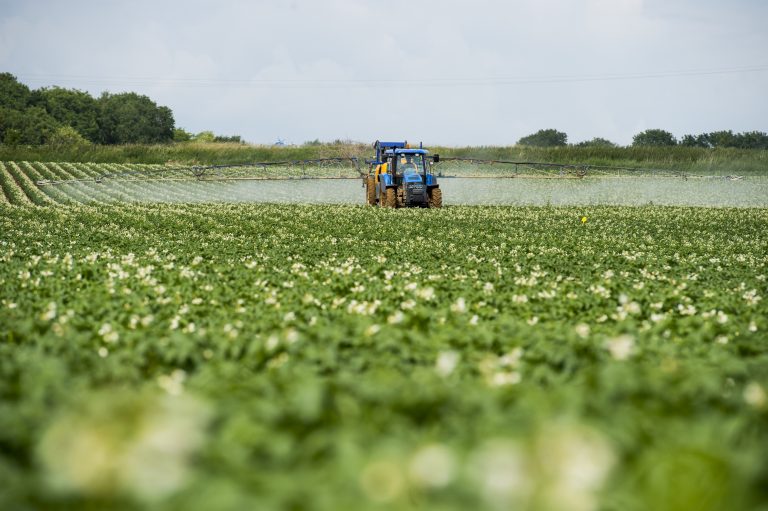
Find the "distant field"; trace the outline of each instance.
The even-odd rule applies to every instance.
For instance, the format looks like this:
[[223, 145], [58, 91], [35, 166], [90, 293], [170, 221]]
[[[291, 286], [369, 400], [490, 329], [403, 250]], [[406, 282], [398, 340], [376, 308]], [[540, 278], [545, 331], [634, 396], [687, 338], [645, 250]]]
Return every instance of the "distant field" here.
[[[372, 156], [372, 150], [369, 144], [357, 144], [283, 147], [224, 144], [185, 143], [170, 145], [90, 146], [77, 149], [52, 148], [45, 146], [12, 148], [0, 145], [0, 161], [32, 161], [163, 164], [170, 162], [182, 164], [216, 164], [305, 159], [342, 156], [346, 157], [355, 156], [362, 159]], [[580, 147], [540, 148], [517, 146], [495, 147], [451, 147], [429, 146], [430, 152], [448, 156], [577, 164], [647, 167], [695, 172], [710, 172], [768, 174], [768, 150], [713, 149], [680, 147], [658, 148], [584, 148]]]
[[[99, 204], [129, 202], [165, 202], [182, 203], [235, 202], [363, 204], [363, 191], [357, 168], [349, 163], [322, 167], [288, 166], [242, 167], [212, 170], [196, 179], [190, 168], [166, 165], [29, 162], [0, 162], [0, 203], [45, 205], [64, 204]], [[681, 177], [686, 175], [644, 173], [635, 176], [631, 173], [610, 174], [589, 170], [583, 179], [570, 174], [560, 178], [557, 170], [547, 170], [548, 174], [516, 174], [509, 167], [460, 165], [446, 166], [442, 163], [436, 166], [437, 171], [462, 178], [443, 177], [439, 179], [447, 205], [652, 205], [768, 207], [768, 178], [749, 174], [739, 179], [725, 176]], [[310, 176], [324, 179], [302, 179]]]

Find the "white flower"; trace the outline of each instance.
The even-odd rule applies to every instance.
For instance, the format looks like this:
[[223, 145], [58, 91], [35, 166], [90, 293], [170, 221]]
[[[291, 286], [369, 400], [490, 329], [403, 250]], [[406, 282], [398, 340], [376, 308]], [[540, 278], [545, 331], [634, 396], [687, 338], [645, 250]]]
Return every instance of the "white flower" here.
[[486, 282], [483, 287], [483, 290], [484, 294], [489, 295], [493, 293], [494, 291], [494, 286], [491, 282]]
[[396, 312], [389, 316], [387, 320], [389, 324], [397, 324], [403, 322], [404, 318], [404, 314], [400, 311], [396, 311]]
[[744, 388], [743, 397], [746, 403], [756, 408], [764, 408], [768, 400], [768, 396], [766, 396], [766, 392], [760, 384], [756, 382], [751, 382]]
[[479, 317], [477, 315], [473, 315], [469, 322], [470, 325], [477, 325], [479, 321]]
[[459, 353], [450, 349], [449, 351], [441, 351], [438, 355], [435, 365], [435, 368], [438, 374], [445, 377], [451, 374], [459, 363], [461, 357]]
[[634, 339], [632, 336], [624, 334], [614, 338], [609, 339], [606, 343], [606, 347], [609, 351], [612, 357], [617, 360], [626, 360], [631, 356], [634, 350]]
[[483, 498], [494, 509], [509, 509], [524, 508], [513, 504], [525, 500], [530, 488], [533, 476], [529, 475], [528, 461], [520, 447], [508, 439], [496, 438], [487, 440], [472, 453], [467, 462], [468, 474], [480, 491]]
[[575, 326], [575, 328], [576, 334], [580, 337], [584, 339], [588, 337], [590, 333], [590, 326], [584, 323], [580, 323]]
[[224, 325], [223, 330], [227, 335], [230, 339], [234, 339], [239, 335], [239, 331], [234, 327], [230, 324], [228, 323]]
[[286, 343], [290, 345], [296, 343], [299, 339], [299, 333], [293, 328], [289, 328], [285, 334]]
[[162, 375], [158, 377], [157, 382], [160, 387], [170, 395], [177, 396], [183, 392], [183, 383], [186, 377], [186, 373], [180, 369], [176, 369], [169, 375]]
[[435, 295], [434, 289], [431, 287], [425, 287], [427, 288], [422, 288], [417, 291], [417, 297], [421, 298], [421, 299], [429, 301], [433, 299]]
[[745, 292], [742, 297], [746, 301], [748, 305], [752, 306], [757, 304], [763, 298], [757, 294], [757, 290], [753, 289]]
[[206, 439], [207, 407], [188, 396], [165, 396], [154, 398], [138, 393], [130, 396], [119, 392], [109, 392], [89, 398], [85, 404], [58, 416], [43, 434], [38, 445], [41, 463], [46, 473], [46, 480], [55, 490], [98, 499], [108, 495], [125, 495], [132, 501], [140, 501], [139, 507], [156, 507], [157, 503], [185, 487], [190, 479], [194, 453]]
[[490, 379], [489, 383], [493, 386], [504, 386], [516, 384], [521, 381], [521, 374], [516, 371], [500, 371], [493, 374]]
[[523, 347], [516, 347], [511, 351], [505, 354], [498, 358], [497, 363], [499, 367], [517, 367], [518, 364], [524, 353]]
[[265, 344], [265, 346], [268, 351], [273, 351], [277, 348], [279, 344], [279, 340], [277, 336], [275, 335], [271, 335], [267, 340]]
[[532, 326], [536, 325], [539, 321], [539, 320], [538, 316], [533, 316], [526, 321], [528, 325]]
[[57, 312], [57, 304], [54, 302], [50, 302], [47, 307], [45, 311], [40, 316], [41, 320], [46, 321], [50, 321], [56, 318]]
[[450, 449], [440, 444], [432, 444], [420, 448], [413, 456], [408, 466], [408, 472], [410, 479], [420, 486], [439, 488], [447, 486], [455, 477], [456, 469], [456, 461]]
[[459, 297], [454, 304], [451, 305], [451, 310], [456, 313], [464, 313], [467, 311], [467, 307], [465, 299], [463, 297]]

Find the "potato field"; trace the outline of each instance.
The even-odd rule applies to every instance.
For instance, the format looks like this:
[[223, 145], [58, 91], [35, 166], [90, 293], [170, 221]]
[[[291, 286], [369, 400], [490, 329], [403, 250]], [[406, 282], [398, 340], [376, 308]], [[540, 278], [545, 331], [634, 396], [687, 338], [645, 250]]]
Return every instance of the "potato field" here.
[[2, 163], [0, 172], [0, 509], [323, 510], [717, 510], [767, 510], [768, 501], [768, 208], [625, 206], [451, 206], [435, 210], [388, 210], [352, 204], [290, 204], [209, 202], [205, 197], [207, 183], [191, 183], [201, 200], [134, 202], [131, 196], [161, 185], [127, 180], [118, 187], [38, 185], [38, 181], [95, 177], [106, 172], [94, 164]]

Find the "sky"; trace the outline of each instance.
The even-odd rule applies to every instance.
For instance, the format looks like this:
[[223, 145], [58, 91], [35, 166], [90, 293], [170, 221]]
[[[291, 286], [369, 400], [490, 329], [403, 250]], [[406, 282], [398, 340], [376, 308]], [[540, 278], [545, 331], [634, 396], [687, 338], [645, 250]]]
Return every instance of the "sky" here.
[[131, 0], [0, 0], [0, 72], [10, 72], [32, 88], [58, 85], [98, 94], [134, 91], [172, 109], [177, 126], [194, 133], [209, 129], [220, 135], [240, 135], [249, 143], [270, 144], [280, 139], [290, 143], [344, 139], [365, 142], [389, 139], [445, 145], [508, 145], [540, 129], [554, 128], [566, 132], [570, 143], [598, 137], [629, 145], [634, 134], [649, 128], [663, 128], [678, 136], [728, 129], [735, 131], [768, 131], [768, 3], [764, 0], [506, 0]]

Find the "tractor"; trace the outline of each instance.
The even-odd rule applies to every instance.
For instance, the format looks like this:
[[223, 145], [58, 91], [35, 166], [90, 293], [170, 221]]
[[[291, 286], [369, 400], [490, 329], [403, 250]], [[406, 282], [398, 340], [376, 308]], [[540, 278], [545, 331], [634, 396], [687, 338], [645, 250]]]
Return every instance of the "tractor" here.
[[418, 149], [413, 148], [406, 142], [384, 142], [376, 141], [373, 146], [376, 152], [374, 159], [366, 160], [369, 165], [369, 173], [365, 179], [366, 197], [367, 204], [392, 208], [407, 207], [419, 207], [438, 208], [442, 207], [442, 194], [435, 176], [431, 171], [430, 165], [439, 161], [439, 154], [429, 156], [429, 151], [423, 149], [420, 143]]

